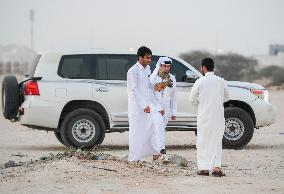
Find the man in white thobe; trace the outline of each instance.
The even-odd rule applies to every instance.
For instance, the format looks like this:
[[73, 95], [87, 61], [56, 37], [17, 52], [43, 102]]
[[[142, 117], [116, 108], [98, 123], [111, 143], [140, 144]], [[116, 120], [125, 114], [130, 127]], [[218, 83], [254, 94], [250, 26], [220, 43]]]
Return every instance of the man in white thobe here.
[[144, 46], [139, 48], [137, 53], [138, 59], [137, 63], [130, 68], [127, 73], [127, 80], [128, 102], [128, 108], [129, 130], [129, 154], [128, 161], [136, 161], [143, 160], [149, 157], [149, 156], [158, 158], [160, 156], [159, 151], [157, 144], [155, 131], [153, 127], [153, 120], [150, 114], [150, 102], [151, 94], [149, 77], [151, 73], [149, 65], [151, 61], [151, 57], [152, 53], [150, 49]]
[[176, 81], [175, 76], [169, 73], [170, 67], [172, 63], [171, 59], [167, 57], [160, 57], [153, 72], [150, 77], [150, 80], [153, 93], [153, 99], [151, 102], [152, 114], [154, 121], [154, 126], [157, 133], [157, 137], [158, 145], [161, 154], [166, 154], [165, 143], [165, 129], [170, 117], [172, 120], [176, 120], [177, 107], [176, 100]]
[[202, 175], [209, 176], [209, 171], [212, 171], [212, 176], [225, 176], [225, 173], [221, 169], [222, 144], [222, 140], [225, 128], [224, 108], [223, 104], [228, 98], [228, 93], [227, 89], [226, 84], [223, 78], [214, 75], [214, 63], [213, 59], [209, 58], [202, 59], [201, 70], [204, 76], [198, 79], [195, 83], [192, 89], [190, 96], [190, 102], [197, 107], [197, 140], [196, 144], [197, 150], [197, 163], [198, 169], [197, 174]]

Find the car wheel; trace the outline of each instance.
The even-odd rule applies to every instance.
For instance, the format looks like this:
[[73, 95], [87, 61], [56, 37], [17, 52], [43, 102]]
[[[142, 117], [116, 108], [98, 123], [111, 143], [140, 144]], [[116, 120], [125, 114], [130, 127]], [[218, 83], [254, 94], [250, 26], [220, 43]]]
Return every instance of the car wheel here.
[[2, 84], [2, 108], [3, 114], [5, 118], [10, 120], [18, 118], [17, 117], [19, 106], [19, 86], [17, 80], [15, 76], [6, 76], [3, 81]]
[[223, 139], [223, 148], [239, 149], [245, 146], [249, 143], [253, 136], [254, 130], [254, 125], [252, 119], [248, 113], [242, 109], [237, 107], [226, 107], [225, 110], [225, 129]]
[[83, 149], [91, 149], [97, 145], [101, 144], [103, 142], [105, 135], [105, 126], [104, 122], [102, 118], [98, 113], [94, 111], [89, 109], [81, 108], [82, 109], [77, 109], [71, 112], [64, 118], [61, 129], [61, 137], [64, 144], [65, 145]]

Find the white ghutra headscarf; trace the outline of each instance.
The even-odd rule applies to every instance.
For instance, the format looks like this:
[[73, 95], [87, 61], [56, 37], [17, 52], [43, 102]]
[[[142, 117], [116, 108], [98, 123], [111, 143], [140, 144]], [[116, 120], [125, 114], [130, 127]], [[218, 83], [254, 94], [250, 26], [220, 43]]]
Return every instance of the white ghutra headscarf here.
[[156, 67], [153, 72], [159, 73], [158, 72], [162, 64], [164, 64], [171, 65], [172, 63], [172, 59], [168, 57], [160, 57], [157, 63], [156, 62]]

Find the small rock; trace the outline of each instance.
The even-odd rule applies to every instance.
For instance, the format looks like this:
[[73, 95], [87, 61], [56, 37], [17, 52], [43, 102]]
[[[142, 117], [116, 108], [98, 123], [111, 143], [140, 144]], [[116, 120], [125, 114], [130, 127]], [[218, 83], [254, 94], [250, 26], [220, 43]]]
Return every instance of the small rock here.
[[98, 155], [96, 159], [99, 160], [105, 160], [106, 158], [106, 156], [104, 155]]
[[170, 163], [183, 166], [187, 166], [188, 162], [186, 158], [175, 154], [174, 155], [170, 155], [168, 158], [169, 163]]
[[12, 154], [11, 156], [16, 156], [21, 157], [28, 156], [26, 155], [25, 155], [20, 152], [16, 154]]
[[16, 165], [19, 166], [23, 166], [24, 164], [24, 162], [20, 162]]
[[47, 160], [48, 158], [49, 157], [43, 156], [39, 158], [41, 159], [39, 160]]
[[6, 168], [13, 167], [17, 166], [17, 163], [14, 161], [9, 160], [9, 162], [5, 163], [4, 166]]

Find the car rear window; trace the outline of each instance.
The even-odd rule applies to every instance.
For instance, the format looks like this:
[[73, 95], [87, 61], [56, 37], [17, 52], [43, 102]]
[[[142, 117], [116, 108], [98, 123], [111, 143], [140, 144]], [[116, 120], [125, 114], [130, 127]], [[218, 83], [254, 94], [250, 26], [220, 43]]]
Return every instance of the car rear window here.
[[130, 67], [136, 63], [137, 59], [136, 55], [131, 55], [109, 54], [93, 54], [91, 55], [65, 55], [61, 58], [58, 70], [58, 74], [60, 77], [72, 79], [87, 79], [108, 80], [126, 80], [127, 72]]
[[110, 54], [106, 55], [97, 55], [96, 78], [100, 80], [126, 80], [127, 78], [127, 70], [137, 62], [137, 59], [136, 55], [125, 55], [113, 54]]
[[94, 69], [92, 63], [92, 59], [91, 55], [66, 55], [61, 58], [61, 59], [58, 70], [58, 75], [64, 78], [75, 79], [94, 79]]
[[32, 77], [34, 74], [37, 67], [39, 61], [41, 57], [41, 55], [36, 55], [36, 56], [31, 64], [29, 64], [27, 69], [25, 73], [24, 71], [25, 76], [30, 77]]

